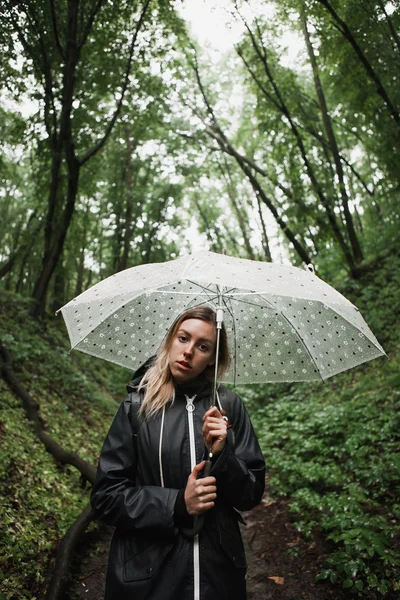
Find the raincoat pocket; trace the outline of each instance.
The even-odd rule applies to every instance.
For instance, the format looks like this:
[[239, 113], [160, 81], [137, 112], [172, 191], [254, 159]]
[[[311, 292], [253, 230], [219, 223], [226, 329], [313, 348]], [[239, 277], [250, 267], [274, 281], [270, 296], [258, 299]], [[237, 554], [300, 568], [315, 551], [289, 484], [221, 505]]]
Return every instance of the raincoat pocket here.
[[125, 544], [125, 557], [123, 571], [124, 582], [130, 582], [144, 580], [152, 578], [159, 569], [173, 546], [173, 541], [151, 537], [147, 538], [141, 536], [137, 536], [126, 539]]

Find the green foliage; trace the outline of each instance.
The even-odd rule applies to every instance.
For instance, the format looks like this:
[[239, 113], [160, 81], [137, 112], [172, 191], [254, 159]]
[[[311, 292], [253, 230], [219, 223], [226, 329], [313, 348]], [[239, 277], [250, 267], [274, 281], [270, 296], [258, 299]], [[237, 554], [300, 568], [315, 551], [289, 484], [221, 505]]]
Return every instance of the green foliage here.
[[44, 574], [55, 545], [86, 505], [87, 501], [87, 491], [83, 490], [77, 471], [70, 467], [62, 469], [58, 468], [32, 430], [27, 421], [19, 402], [12, 396], [3, 381], [0, 390], [2, 397], [1, 423], [2, 427], [0, 453], [0, 468], [2, 519], [2, 531], [0, 545], [0, 592], [4, 593], [4, 598], [38, 598], [40, 587], [44, 580]]
[[273, 493], [290, 497], [290, 506], [295, 516], [295, 526], [302, 535], [309, 539], [318, 531], [332, 543], [332, 551], [327, 561], [327, 568], [319, 573], [318, 579], [326, 579], [371, 599], [400, 589], [399, 566], [400, 513], [398, 500], [400, 492], [400, 357], [398, 353], [398, 331], [395, 326], [400, 314], [398, 299], [398, 259], [393, 255], [381, 261], [376, 271], [371, 271], [358, 284], [348, 283], [353, 289], [353, 299], [389, 352], [389, 360], [382, 358], [337, 376], [323, 384], [306, 384], [270, 386], [244, 393], [265, 455]]

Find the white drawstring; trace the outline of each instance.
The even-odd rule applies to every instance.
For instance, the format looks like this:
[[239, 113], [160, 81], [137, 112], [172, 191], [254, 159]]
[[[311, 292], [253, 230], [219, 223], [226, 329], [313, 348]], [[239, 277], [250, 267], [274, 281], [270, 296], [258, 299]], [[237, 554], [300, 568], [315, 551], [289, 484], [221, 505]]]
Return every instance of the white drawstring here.
[[160, 477], [161, 487], [164, 487], [163, 466], [162, 468], [162, 446], [163, 432], [164, 426], [165, 408], [165, 404], [163, 407], [162, 414], [160, 431], [159, 448], [159, 463]]

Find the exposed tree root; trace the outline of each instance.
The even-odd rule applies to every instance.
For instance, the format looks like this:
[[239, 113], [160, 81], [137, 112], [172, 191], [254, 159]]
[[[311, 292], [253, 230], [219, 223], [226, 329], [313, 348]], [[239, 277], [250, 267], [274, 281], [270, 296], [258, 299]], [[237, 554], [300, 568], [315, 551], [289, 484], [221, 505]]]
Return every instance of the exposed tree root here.
[[52, 575], [46, 594], [45, 600], [59, 600], [64, 597], [65, 588], [68, 581], [68, 577], [70, 569], [71, 561], [74, 551], [80, 538], [83, 534], [90, 523], [95, 517], [93, 509], [88, 505], [73, 524], [68, 530], [58, 548], [57, 556]]
[[27, 417], [34, 425], [35, 432], [46, 448], [60, 464], [69, 464], [75, 467], [80, 471], [84, 478], [93, 484], [97, 470], [91, 465], [74, 453], [66, 450], [59, 445], [43, 428], [43, 422], [39, 414], [40, 405], [33, 399], [27, 391], [20, 383], [12, 368], [12, 358], [10, 352], [4, 347], [0, 345], [0, 368], [5, 380], [13, 391], [21, 400]]
[[[33, 423], [35, 432], [46, 448], [59, 463], [72, 465], [78, 469], [84, 478], [93, 484], [95, 479], [96, 469], [91, 465], [74, 453], [64, 450], [43, 428], [44, 423], [39, 414], [40, 405], [35, 401], [21, 384], [12, 368], [13, 361], [10, 352], [4, 347], [0, 345], [0, 371], [13, 392], [20, 398], [28, 419]], [[90, 504], [84, 510], [67, 532], [59, 546], [56, 560], [45, 600], [59, 600], [63, 597], [66, 583], [68, 579], [69, 569], [72, 555], [81, 536], [95, 516]]]

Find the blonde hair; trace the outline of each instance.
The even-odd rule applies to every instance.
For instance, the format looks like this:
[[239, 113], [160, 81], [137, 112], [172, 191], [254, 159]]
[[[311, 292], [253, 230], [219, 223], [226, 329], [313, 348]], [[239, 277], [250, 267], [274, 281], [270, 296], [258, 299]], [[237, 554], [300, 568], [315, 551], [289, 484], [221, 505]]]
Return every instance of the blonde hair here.
[[[140, 408], [140, 414], [147, 418], [153, 417], [165, 406], [170, 402], [173, 403], [175, 398], [175, 389], [174, 382], [169, 365], [169, 356], [171, 347], [178, 330], [184, 321], [190, 319], [197, 319], [211, 323], [216, 323], [216, 314], [214, 310], [207, 306], [203, 306], [190, 309], [179, 316], [172, 325], [161, 345], [158, 351], [154, 362], [147, 371], [141, 380], [139, 385], [138, 390], [145, 390], [144, 398]], [[223, 323], [220, 336], [217, 376], [218, 380], [226, 372], [229, 366], [230, 358], [225, 327]], [[215, 366], [213, 365], [204, 370], [205, 377], [211, 381], [214, 381]]]

